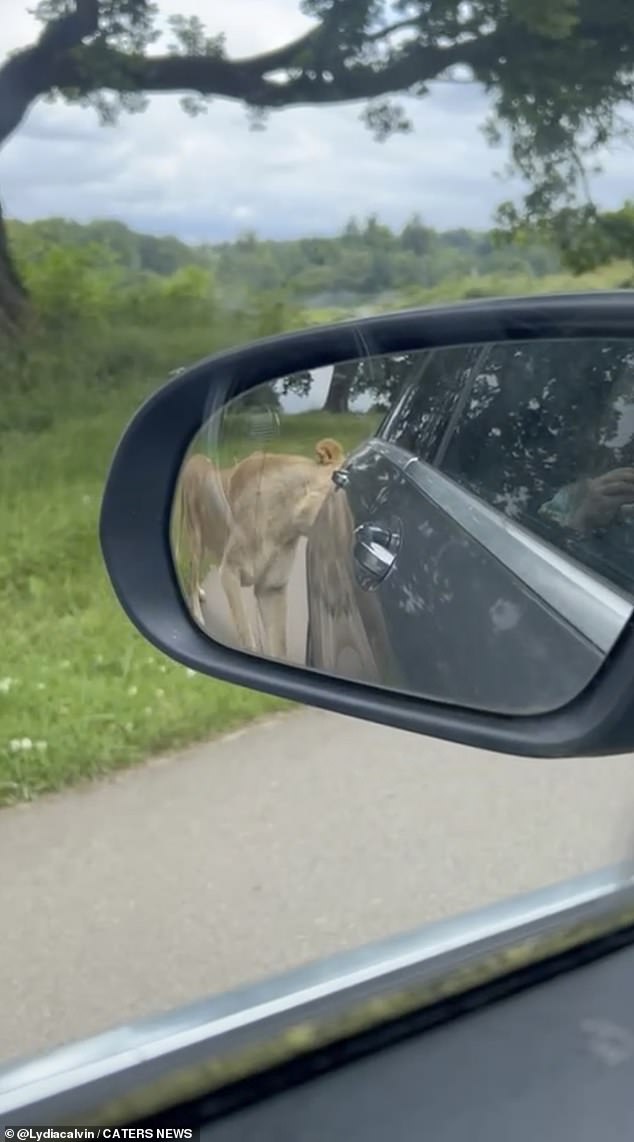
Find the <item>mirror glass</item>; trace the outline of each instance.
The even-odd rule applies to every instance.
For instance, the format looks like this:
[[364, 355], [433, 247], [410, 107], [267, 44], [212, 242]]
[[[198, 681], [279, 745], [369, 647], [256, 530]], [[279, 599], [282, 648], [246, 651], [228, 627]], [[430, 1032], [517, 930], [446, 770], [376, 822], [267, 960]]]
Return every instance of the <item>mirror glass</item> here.
[[557, 709], [578, 695], [594, 676], [630, 618], [634, 599], [634, 341], [581, 339], [471, 345], [360, 359], [277, 379], [237, 398], [209, 417], [192, 442], [179, 476], [172, 515], [172, 550], [183, 593], [195, 620], [214, 640], [249, 652], [365, 683], [490, 712], [527, 715]]

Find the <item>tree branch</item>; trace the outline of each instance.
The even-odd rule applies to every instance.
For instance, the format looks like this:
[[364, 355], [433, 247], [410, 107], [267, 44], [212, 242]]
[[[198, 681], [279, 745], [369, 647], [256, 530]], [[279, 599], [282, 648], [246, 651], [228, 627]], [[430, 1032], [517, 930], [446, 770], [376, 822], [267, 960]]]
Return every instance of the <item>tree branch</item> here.
[[316, 26], [293, 41], [289, 43], [256, 56], [248, 57], [234, 61], [236, 65], [247, 68], [251, 67], [254, 71], [263, 75], [270, 72], [291, 67], [295, 64], [299, 66], [302, 61], [302, 56], [316, 44], [322, 26]]
[[370, 33], [365, 37], [367, 41], [372, 43], [386, 39], [397, 31], [415, 29], [420, 31], [422, 21], [420, 16], [400, 20], [388, 25], [383, 26], [374, 32]]
[[[343, 54], [322, 64], [320, 49], [329, 24], [324, 20], [293, 41], [258, 56], [229, 60], [221, 56], [167, 54], [158, 56], [130, 53], [111, 47], [102, 37], [89, 42], [99, 31], [100, 0], [75, 0], [73, 11], [47, 23], [35, 45], [14, 54], [0, 69], [0, 145], [14, 132], [37, 97], [57, 89], [87, 97], [108, 89], [122, 94], [188, 92], [236, 100], [256, 108], [274, 109], [305, 104], [327, 104], [368, 100], [408, 90], [418, 84], [438, 78], [456, 63], [474, 67], [491, 49], [491, 35], [442, 47], [411, 42], [382, 62], [347, 62]], [[411, 20], [382, 29], [377, 35], [382, 38]], [[287, 73], [279, 82], [272, 78], [274, 72]]]
[[19, 125], [34, 101], [50, 89], [54, 83], [53, 74], [63, 58], [67, 58], [69, 53], [98, 31], [99, 17], [99, 0], [75, 0], [74, 10], [47, 24], [35, 44], [10, 56], [0, 69], [0, 145], [4, 142]]
[[[90, 45], [79, 55], [60, 57], [54, 73], [55, 87], [77, 89], [83, 96], [108, 87], [120, 92], [164, 93], [193, 91], [205, 96], [215, 96], [239, 100], [252, 106], [273, 109], [302, 104], [326, 104], [371, 99], [408, 90], [414, 86], [437, 77], [456, 64], [476, 67], [491, 51], [492, 34], [446, 47], [411, 45], [383, 65], [355, 63], [348, 66], [331, 66], [327, 74], [311, 69], [308, 61], [298, 75], [280, 83], [265, 77], [270, 71], [292, 68], [290, 47], [258, 57], [232, 61], [219, 57], [194, 55], [132, 56], [99, 45], [98, 67], [89, 67]], [[312, 46], [312, 32], [303, 39], [303, 47]], [[287, 65], [280, 63], [285, 53]], [[297, 40], [292, 51], [299, 51]]]

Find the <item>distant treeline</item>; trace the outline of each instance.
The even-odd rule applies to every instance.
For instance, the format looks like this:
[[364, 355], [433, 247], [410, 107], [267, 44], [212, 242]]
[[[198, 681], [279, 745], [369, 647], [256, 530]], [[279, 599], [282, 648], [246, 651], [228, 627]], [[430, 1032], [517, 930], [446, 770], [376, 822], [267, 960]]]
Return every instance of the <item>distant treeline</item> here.
[[481, 232], [462, 228], [437, 232], [415, 215], [398, 231], [393, 231], [374, 215], [362, 221], [351, 219], [339, 235], [331, 237], [309, 237], [281, 241], [259, 238], [255, 232], [246, 232], [230, 243], [190, 245], [172, 236], [155, 236], [138, 232], [115, 220], [98, 220], [84, 224], [59, 217], [28, 223], [14, 221], [9, 224], [14, 247], [30, 260], [36, 250], [52, 246], [100, 248], [107, 251], [117, 269], [135, 277], [139, 275], [169, 276], [191, 266], [212, 272], [215, 286], [228, 300], [249, 294], [283, 290], [303, 305], [345, 305], [357, 298], [374, 297], [413, 288], [433, 288], [442, 282], [471, 277], [520, 274], [538, 279], [561, 269], [557, 251], [545, 245], [526, 243], [516, 247], [498, 243], [493, 232]]

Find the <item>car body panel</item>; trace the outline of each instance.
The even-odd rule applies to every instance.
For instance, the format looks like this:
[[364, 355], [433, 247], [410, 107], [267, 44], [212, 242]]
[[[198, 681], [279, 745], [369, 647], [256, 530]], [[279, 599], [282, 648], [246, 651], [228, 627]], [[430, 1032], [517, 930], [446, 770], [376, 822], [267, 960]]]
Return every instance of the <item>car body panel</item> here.
[[[528, 562], [534, 577], [532, 588], [494, 551], [470, 531], [422, 489], [420, 472], [427, 467], [400, 449], [372, 440], [353, 453], [346, 462], [347, 483], [331, 492], [314, 526], [307, 548], [307, 580], [309, 623], [306, 663], [314, 669], [336, 672], [438, 700], [502, 713], [527, 714], [555, 709], [576, 696], [596, 674], [604, 659], [607, 644], [595, 645], [606, 631], [608, 650], [618, 638], [632, 610], [629, 601], [611, 588], [597, 583], [556, 552], [534, 543]], [[354, 529], [368, 522], [400, 533], [399, 549], [392, 569], [373, 590], [360, 583], [354, 556]], [[522, 538], [532, 539], [517, 526], [505, 537], [509, 551], [522, 550]], [[478, 502], [455, 486], [466, 517]], [[574, 589], [580, 592], [577, 627], [571, 621]], [[535, 562], [541, 575], [540, 594], [535, 589]]]

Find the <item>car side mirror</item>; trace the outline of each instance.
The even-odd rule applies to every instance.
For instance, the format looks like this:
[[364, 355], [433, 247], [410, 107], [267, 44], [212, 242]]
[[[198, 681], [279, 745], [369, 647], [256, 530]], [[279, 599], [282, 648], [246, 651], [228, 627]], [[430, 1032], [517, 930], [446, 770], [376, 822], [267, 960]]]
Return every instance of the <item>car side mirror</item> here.
[[281, 696], [431, 735], [510, 753], [547, 756], [620, 752], [634, 748], [634, 294], [624, 291], [479, 302], [392, 314], [269, 338], [210, 358], [173, 378], [141, 407], [122, 436], [107, 479], [99, 525], [105, 564], [120, 602], [142, 634], [167, 654], [198, 671]]

